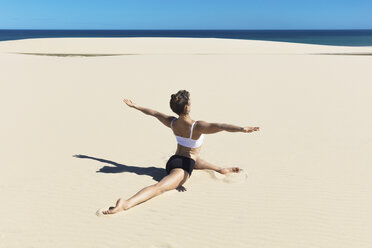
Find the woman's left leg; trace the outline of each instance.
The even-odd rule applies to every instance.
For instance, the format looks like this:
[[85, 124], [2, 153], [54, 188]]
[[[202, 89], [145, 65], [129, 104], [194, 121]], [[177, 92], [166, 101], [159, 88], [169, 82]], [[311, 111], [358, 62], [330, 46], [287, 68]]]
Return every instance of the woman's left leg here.
[[194, 169], [200, 169], [200, 170], [204, 169], [213, 170], [219, 173], [223, 174], [232, 173], [232, 172], [237, 173], [241, 171], [242, 170], [238, 167], [231, 167], [225, 168], [219, 167], [206, 161], [201, 159], [202, 158], [198, 158], [196, 161]]
[[101, 212], [104, 214], [112, 214], [116, 213], [120, 211], [127, 210], [139, 204], [148, 200], [165, 192], [170, 190], [175, 189], [185, 183], [189, 177], [188, 173], [182, 169], [178, 168], [171, 170], [170, 174], [162, 179], [161, 181], [156, 184], [146, 187], [141, 190], [133, 196], [126, 200], [123, 198], [118, 199], [115, 207], [111, 207], [109, 210]]

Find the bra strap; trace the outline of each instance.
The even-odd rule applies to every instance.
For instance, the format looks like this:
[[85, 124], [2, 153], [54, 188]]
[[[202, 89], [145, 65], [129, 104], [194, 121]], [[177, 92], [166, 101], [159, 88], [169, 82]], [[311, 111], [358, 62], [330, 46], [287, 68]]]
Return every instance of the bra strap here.
[[177, 119], [178, 118], [173, 118], [175, 119], [172, 119], [171, 124], [171, 128], [173, 131], [173, 121]]
[[195, 125], [196, 121], [192, 124], [190, 136], [190, 140], [192, 137], [194, 125]]

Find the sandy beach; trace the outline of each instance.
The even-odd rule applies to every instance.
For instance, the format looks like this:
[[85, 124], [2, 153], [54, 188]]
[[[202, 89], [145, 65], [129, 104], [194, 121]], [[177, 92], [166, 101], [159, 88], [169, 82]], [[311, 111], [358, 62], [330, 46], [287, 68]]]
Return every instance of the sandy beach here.
[[[370, 248], [372, 243], [372, 138], [371, 83], [372, 47], [341, 47], [262, 41], [190, 38], [49, 38], [0, 42], [0, 97], [1, 111], [0, 134], [1, 165], [0, 182], [1, 203], [0, 212], [0, 248], [43, 247], [115, 248], [120, 247], [203, 247], [224, 248], [229, 247], [260, 248], [267, 247], [300, 248], [304, 247]], [[190, 90], [192, 102], [191, 115], [192, 119], [261, 127], [261, 131], [251, 134], [223, 132], [206, 136], [201, 153], [203, 159], [220, 166], [240, 166], [244, 171], [237, 175], [223, 176], [207, 171], [194, 171], [183, 192], [171, 191], [116, 216], [96, 217], [97, 209], [110, 207], [120, 197], [129, 197], [145, 186], [156, 183], [164, 174], [165, 163], [176, 150], [176, 141], [172, 131], [157, 120], [127, 107], [121, 100], [128, 97], [140, 105], [172, 115], [169, 105], [170, 95], [182, 89]]]

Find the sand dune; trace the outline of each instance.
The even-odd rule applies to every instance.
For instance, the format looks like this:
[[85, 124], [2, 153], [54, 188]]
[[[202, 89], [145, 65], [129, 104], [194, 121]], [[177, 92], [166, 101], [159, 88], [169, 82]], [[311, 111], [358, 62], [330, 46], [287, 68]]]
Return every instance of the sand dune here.
[[[87, 38], [67, 39], [35, 39], [0, 42], [1, 163], [0, 184], [1, 199], [0, 216], [0, 247], [256, 247], [348, 247], [369, 248], [372, 243], [372, 200], [371, 196], [372, 184], [371, 156], [372, 140], [371, 56], [359, 56], [372, 53], [372, 47], [339, 47], [256, 41], [217, 39], [126, 38], [109, 39]], [[176, 141], [170, 130], [155, 119], [127, 107], [121, 102], [124, 97], [132, 99], [141, 105], [171, 114], [168, 104], [170, 95], [180, 89], [190, 90], [192, 99], [191, 115], [194, 119], [262, 127], [260, 132], [251, 134], [221, 133], [206, 136], [201, 155], [204, 159], [222, 166], [238, 165], [244, 169], [243, 174], [226, 177], [205, 171], [195, 171], [183, 190], [169, 192], [125, 212], [105, 218], [96, 217], [96, 210], [113, 204], [118, 197], [129, 197], [143, 187], [157, 182], [164, 173], [165, 162], [175, 151]]]

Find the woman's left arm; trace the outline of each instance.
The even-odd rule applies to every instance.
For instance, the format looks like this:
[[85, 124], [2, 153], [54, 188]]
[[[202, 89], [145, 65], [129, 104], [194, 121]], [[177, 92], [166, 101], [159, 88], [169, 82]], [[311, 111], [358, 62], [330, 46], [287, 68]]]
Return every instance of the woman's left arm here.
[[147, 115], [150, 115], [155, 117], [165, 125], [165, 126], [170, 127], [171, 122], [174, 117], [173, 116], [169, 116], [160, 112], [148, 108], [142, 107], [136, 104], [132, 101], [128, 99], [124, 99], [123, 101], [130, 107], [134, 108], [142, 112]]

